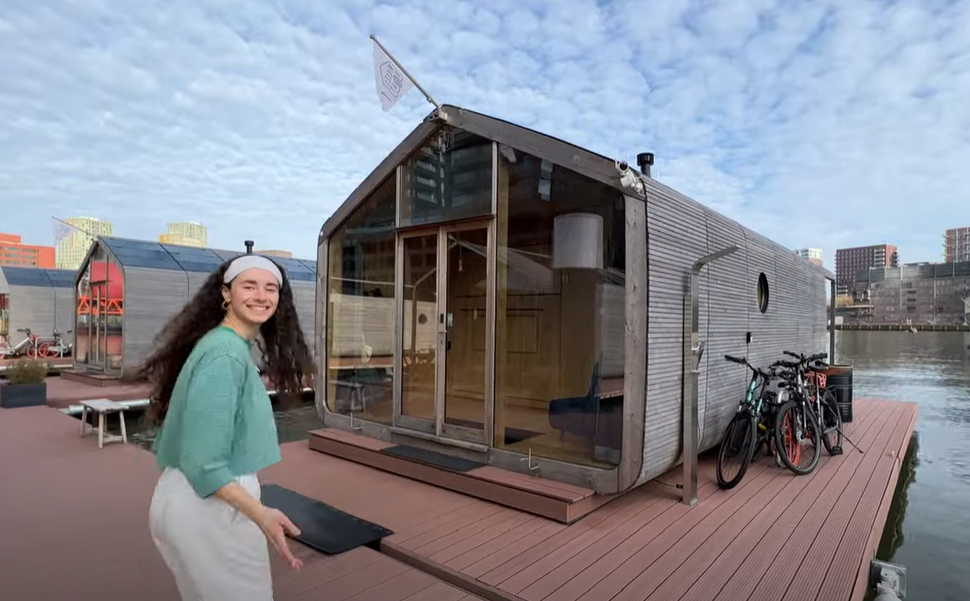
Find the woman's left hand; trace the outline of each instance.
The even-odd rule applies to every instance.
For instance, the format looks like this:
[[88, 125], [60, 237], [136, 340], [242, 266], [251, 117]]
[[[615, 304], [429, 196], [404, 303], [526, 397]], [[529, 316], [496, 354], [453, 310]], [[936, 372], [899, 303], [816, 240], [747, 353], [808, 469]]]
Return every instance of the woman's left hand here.
[[279, 556], [293, 569], [300, 569], [303, 562], [293, 555], [286, 540], [287, 532], [292, 536], [298, 536], [301, 531], [287, 516], [277, 509], [264, 506], [256, 522], [262, 531], [268, 542], [276, 551]]

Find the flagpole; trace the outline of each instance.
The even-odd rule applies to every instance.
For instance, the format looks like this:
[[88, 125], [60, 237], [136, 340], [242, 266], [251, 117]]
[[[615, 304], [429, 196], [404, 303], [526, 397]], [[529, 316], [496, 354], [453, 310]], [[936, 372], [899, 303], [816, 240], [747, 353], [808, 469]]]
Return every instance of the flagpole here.
[[369, 37], [377, 44], [377, 45], [390, 59], [426, 98], [429, 103], [430, 103], [440, 110], [441, 107], [430, 95], [410, 74], [397, 60], [377, 39], [372, 33]]

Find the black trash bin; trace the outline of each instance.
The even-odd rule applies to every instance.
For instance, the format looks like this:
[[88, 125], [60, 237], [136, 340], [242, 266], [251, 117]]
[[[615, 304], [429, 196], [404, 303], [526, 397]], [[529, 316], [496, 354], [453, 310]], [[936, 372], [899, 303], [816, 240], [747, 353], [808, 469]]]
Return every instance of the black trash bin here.
[[826, 388], [834, 394], [841, 416], [842, 423], [849, 423], [853, 421], [853, 409], [852, 405], [853, 395], [853, 367], [850, 365], [831, 365], [823, 371], [826, 377]]

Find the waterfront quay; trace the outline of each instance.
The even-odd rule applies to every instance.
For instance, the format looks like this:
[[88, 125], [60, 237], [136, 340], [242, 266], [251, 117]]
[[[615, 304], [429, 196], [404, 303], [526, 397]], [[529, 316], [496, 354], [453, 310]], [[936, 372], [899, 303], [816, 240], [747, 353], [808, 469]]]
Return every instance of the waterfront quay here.
[[[715, 486], [713, 453], [702, 454], [699, 465], [699, 502], [691, 507], [680, 502], [680, 468], [614, 499], [570, 525], [311, 450], [306, 440], [282, 445], [283, 461], [261, 473], [262, 482], [279, 484], [393, 531], [378, 544], [331, 557], [294, 542], [306, 567], [293, 573], [274, 561], [277, 600], [399, 600], [606, 601], [637, 600], [862, 601], [866, 592], [870, 561], [878, 545], [915, 422], [917, 406], [907, 402], [855, 399], [854, 418], [844, 432], [861, 450], [846, 445], [843, 455], [823, 455], [816, 471], [801, 477], [774, 466], [768, 457], [757, 461], [737, 488], [722, 491]], [[146, 515], [157, 474], [151, 453], [132, 444], [110, 444], [99, 450], [96, 441], [78, 435], [79, 421], [49, 406], [0, 410], [0, 469], [4, 476], [4, 494], [0, 496], [0, 567], [0, 598], [13, 601], [77, 598], [83, 599], [160, 601], [178, 599], [173, 583], [149, 538]]]

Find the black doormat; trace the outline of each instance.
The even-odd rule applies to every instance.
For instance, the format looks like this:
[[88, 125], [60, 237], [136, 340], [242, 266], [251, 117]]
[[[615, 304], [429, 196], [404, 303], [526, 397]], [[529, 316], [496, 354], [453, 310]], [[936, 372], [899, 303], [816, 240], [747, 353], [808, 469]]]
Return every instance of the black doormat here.
[[471, 460], [448, 455], [438, 452], [417, 447], [401, 445], [384, 448], [381, 452], [394, 456], [425, 464], [431, 466], [458, 472], [466, 472], [475, 468], [484, 467], [485, 464]]
[[339, 510], [322, 502], [274, 484], [267, 484], [261, 488], [261, 500], [263, 504], [280, 510], [301, 530], [301, 534], [293, 538], [319, 551], [330, 554], [340, 554], [360, 546], [370, 545], [394, 533], [387, 529]]
[[505, 430], [505, 437], [504, 442], [508, 445], [517, 443], [544, 434], [541, 432], [531, 431], [531, 430], [508, 427]]

